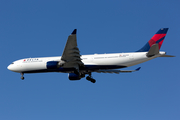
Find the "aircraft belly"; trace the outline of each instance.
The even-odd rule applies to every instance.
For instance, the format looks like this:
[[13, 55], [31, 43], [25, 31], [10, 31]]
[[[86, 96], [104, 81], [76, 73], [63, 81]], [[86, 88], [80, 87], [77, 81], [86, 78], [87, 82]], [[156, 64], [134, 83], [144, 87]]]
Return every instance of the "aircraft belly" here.
[[156, 58], [154, 57], [149, 58], [146, 56], [146, 52], [142, 53], [134, 53], [133, 58], [134, 59], [130, 59], [123, 64], [127, 66], [129, 66], [127, 67], [139, 64], [150, 60]]

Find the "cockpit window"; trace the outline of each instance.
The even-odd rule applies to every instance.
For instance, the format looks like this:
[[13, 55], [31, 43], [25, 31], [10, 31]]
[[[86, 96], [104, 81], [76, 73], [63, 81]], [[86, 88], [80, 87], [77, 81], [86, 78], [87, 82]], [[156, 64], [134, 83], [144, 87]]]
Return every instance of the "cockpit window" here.
[[13, 64], [15, 63], [10, 63]]

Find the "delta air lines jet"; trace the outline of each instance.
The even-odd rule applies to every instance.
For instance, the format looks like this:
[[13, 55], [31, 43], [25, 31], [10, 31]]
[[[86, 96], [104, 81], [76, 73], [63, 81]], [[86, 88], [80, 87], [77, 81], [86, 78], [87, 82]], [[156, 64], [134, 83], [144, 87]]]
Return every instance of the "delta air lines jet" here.
[[74, 29], [74, 31], [68, 37], [62, 56], [54, 57], [50, 57], [30, 58], [26, 58], [15, 61], [7, 67], [10, 71], [21, 73], [21, 78], [23, 81], [24, 77], [24, 73], [34, 73], [51, 72], [55, 72], [68, 73], [68, 76], [69, 80], [79, 80], [87, 75], [89, 75], [85, 78], [95, 84], [96, 80], [92, 78], [92, 72], [103, 73], [117, 73], [117, 74], [121, 72], [132, 72], [137, 71], [141, 68], [137, 68], [136, 70], [118, 70], [116, 69], [124, 68], [142, 63], [158, 57], [174, 57], [170, 55], [166, 55], [166, 53], [162, 51], [159, 51], [164, 40], [167, 32], [169, 28], [162, 28], [146, 43], [144, 47], [135, 52], [125, 53], [104, 54], [82, 55], [81, 57], [79, 48], [77, 46], [76, 31], [78, 30]]

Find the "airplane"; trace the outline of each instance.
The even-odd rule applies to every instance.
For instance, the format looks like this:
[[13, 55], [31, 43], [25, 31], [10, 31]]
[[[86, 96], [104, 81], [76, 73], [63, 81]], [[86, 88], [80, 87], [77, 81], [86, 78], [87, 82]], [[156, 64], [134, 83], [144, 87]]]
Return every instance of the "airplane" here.
[[134, 72], [140, 70], [140, 67], [134, 70], [117, 70], [119, 69], [128, 67], [136, 65], [153, 59], [159, 57], [175, 57], [171, 55], [166, 55], [166, 52], [162, 51], [159, 51], [161, 47], [166, 35], [169, 28], [161, 28], [142, 48], [135, 52], [125, 53], [102, 54], [82, 55], [80, 55], [80, 51], [77, 45], [77, 39], [76, 37], [77, 29], [74, 29], [73, 31], [68, 37], [62, 56], [52, 57], [27, 58], [22, 59], [15, 61], [8, 66], [7, 68], [10, 70], [21, 74], [21, 79], [24, 80], [24, 74], [27, 73], [34, 73], [53, 72], [68, 73], [68, 76], [69, 80], [79, 80], [87, 75], [86, 79], [91, 82], [94, 83], [97, 81], [92, 77], [92, 72], [103, 73], [117, 73], [115, 74], [130, 72]]

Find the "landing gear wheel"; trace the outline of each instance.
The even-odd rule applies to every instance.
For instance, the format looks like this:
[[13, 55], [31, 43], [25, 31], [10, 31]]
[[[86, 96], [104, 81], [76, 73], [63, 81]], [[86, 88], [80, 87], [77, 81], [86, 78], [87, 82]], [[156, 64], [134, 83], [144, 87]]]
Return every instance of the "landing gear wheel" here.
[[96, 80], [89, 76], [87, 76], [86, 79], [91, 82], [94, 83], [96, 82]]
[[21, 73], [21, 79], [24, 80], [24, 73]]
[[97, 81], [94, 79], [92, 79], [91, 82], [94, 83]]
[[22, 80], [24, 80], [24, 77], [21, 77]]

